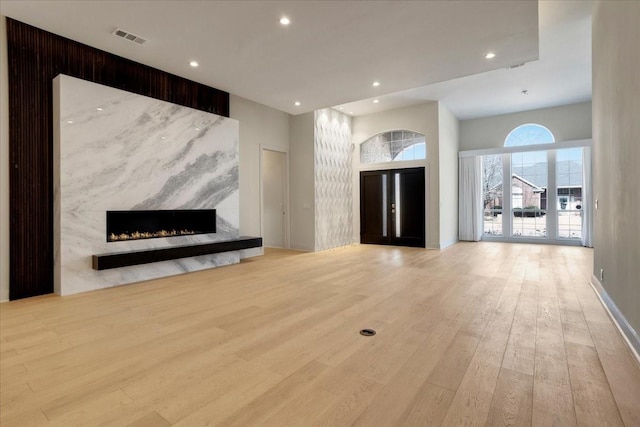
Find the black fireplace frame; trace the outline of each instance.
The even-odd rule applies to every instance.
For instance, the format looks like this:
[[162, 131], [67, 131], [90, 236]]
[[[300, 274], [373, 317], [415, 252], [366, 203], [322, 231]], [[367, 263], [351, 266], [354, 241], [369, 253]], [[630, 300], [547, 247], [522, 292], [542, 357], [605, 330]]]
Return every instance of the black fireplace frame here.
[[[176, 237], [186, 235], [192, 235], [216, 233], [216, 209], [179, 209], [177, 210], [116, 210], [106, 211], [106, 230], [105, 237], [107, 242], [111, 243], [169, 237]], [[130, 234], [136, 232], [151, 232], [156, 233], [162, 230], [188, 230], [192, 232], [183, 234], [140, 237], [133, 239], [109, 239], [112, 233], [118, 235], [125, 233]]]

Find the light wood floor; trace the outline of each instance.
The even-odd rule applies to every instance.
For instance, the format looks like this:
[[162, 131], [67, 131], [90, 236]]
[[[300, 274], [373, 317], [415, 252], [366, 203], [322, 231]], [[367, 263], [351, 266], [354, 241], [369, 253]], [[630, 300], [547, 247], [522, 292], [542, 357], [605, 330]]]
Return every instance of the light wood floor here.
[[[233, 266], [68, 297], [47, 296], [0, 304], [1, 322], [1, 427], [41, 425], [72, 426], [202, 426], [357, 426], [496, 425], [535, 426], [610, 425], [640, 426], [640, 369], [589, 285], [592, 251], [584, 248], [492, 243], [460, 243], [442, 251], [362, 245], [309, 254], [275, 250]], [[357, 332], [364, 327], [378, 330], [375, 337], [363, 337]]]

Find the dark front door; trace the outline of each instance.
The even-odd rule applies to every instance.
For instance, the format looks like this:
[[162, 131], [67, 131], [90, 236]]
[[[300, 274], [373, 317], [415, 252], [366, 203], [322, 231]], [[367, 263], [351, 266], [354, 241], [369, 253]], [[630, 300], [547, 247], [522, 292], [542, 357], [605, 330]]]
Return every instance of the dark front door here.
[[360, 172], [361, 243], [398, 245], [402, 246], [425, 247], [425, 189], [424, 168], [412, 168]]

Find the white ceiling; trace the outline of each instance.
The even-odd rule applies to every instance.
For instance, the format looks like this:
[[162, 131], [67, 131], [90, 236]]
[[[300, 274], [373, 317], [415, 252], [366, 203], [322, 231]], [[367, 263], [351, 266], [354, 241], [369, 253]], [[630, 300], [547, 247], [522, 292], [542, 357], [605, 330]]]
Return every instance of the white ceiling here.
[[[504, 68], [419, 87], [382, 96], [336, 106], [344, 112], [356, 115], [368, 114], [389, 109], [422, 103], [428, 100], [440, 100], [458, 118], [462, 120], [588, 101], [592, 97], [591, 72], [591, 17], [593, 2], [569, 0], [565, 1], [543, 1], [539, 2], [540, 48], [540, 58], [521, 67], [510, 69]], [[373, 105], [373, 99], [378, 99], [379, 103]], [[521, 92], [527, 90], [526, 95]]]
[[[460, 119], [587, 100], [591, 97], [590, 36], [590, 3], [580, 2], [529, 1], [127, 1], [51, 1], [3, 0], [0, 4], [1, 14], [89, 45], [232, 93], [296, 115], [324, 107], [341, 105], [358, 115], [433, 100], [441, 100]], [[143, 47], [110, 35], [117, 26], [149, 40]], [[284, 28], [277, 22], [282, 15], [290, 17], [292, 24]], [[483, 57], [487, 51], [495, 51], [498, 57], [489, 61]], [[506, 66], [524, 62], [527, 66], [507, 71]], [[193, 58], [201, 64], [197, 69], [188, 66]], [[538, 62], [538, 27], [540, 31], [540, 58]], [[370, 85], [375, 79], [382, 83], [377, 89]], [[529, 96], [519, 94], [525, 88], [529, 90]], [[379, 96], [380, 103], [373, 104], [372, 99]]]

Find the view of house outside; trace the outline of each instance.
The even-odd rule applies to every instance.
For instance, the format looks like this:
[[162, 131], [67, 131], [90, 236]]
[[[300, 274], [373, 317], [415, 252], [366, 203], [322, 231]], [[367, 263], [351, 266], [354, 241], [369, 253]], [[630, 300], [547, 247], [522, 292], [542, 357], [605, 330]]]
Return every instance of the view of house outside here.
[[[538, 237], [547, 237], [547, 219], [549, 203], [555, 203], [557, 215], [557, 229], [554, 234], [559, 238], [578, 239], [582, 238], [582, 209], [583, 179], [582, 148], [556, 150], [556, 188], [550, 191], [548, 187], [548, 177], [547, 150], [508, 154], [504, 156], [510, 156], [511, 182], [505, 194], [503, 181], [503, 154], [482, 156], [483, 219], [485, 236]], [[517, 127], [507, 138], [504, 146], [519, 146], [546, 143], [553, 143], [553, 135], [544, 127], [533, 124]], [[503, 231], [504, 197], [511, 197], [511, 230]]]
[[557, 150], [556, 155], [556, 175], [557, 197], [558, 231], [558, 237], [579, 239], [582, 238], [582, 215], [583, 173], [583, 148], [573, 148], [569, 149]]

